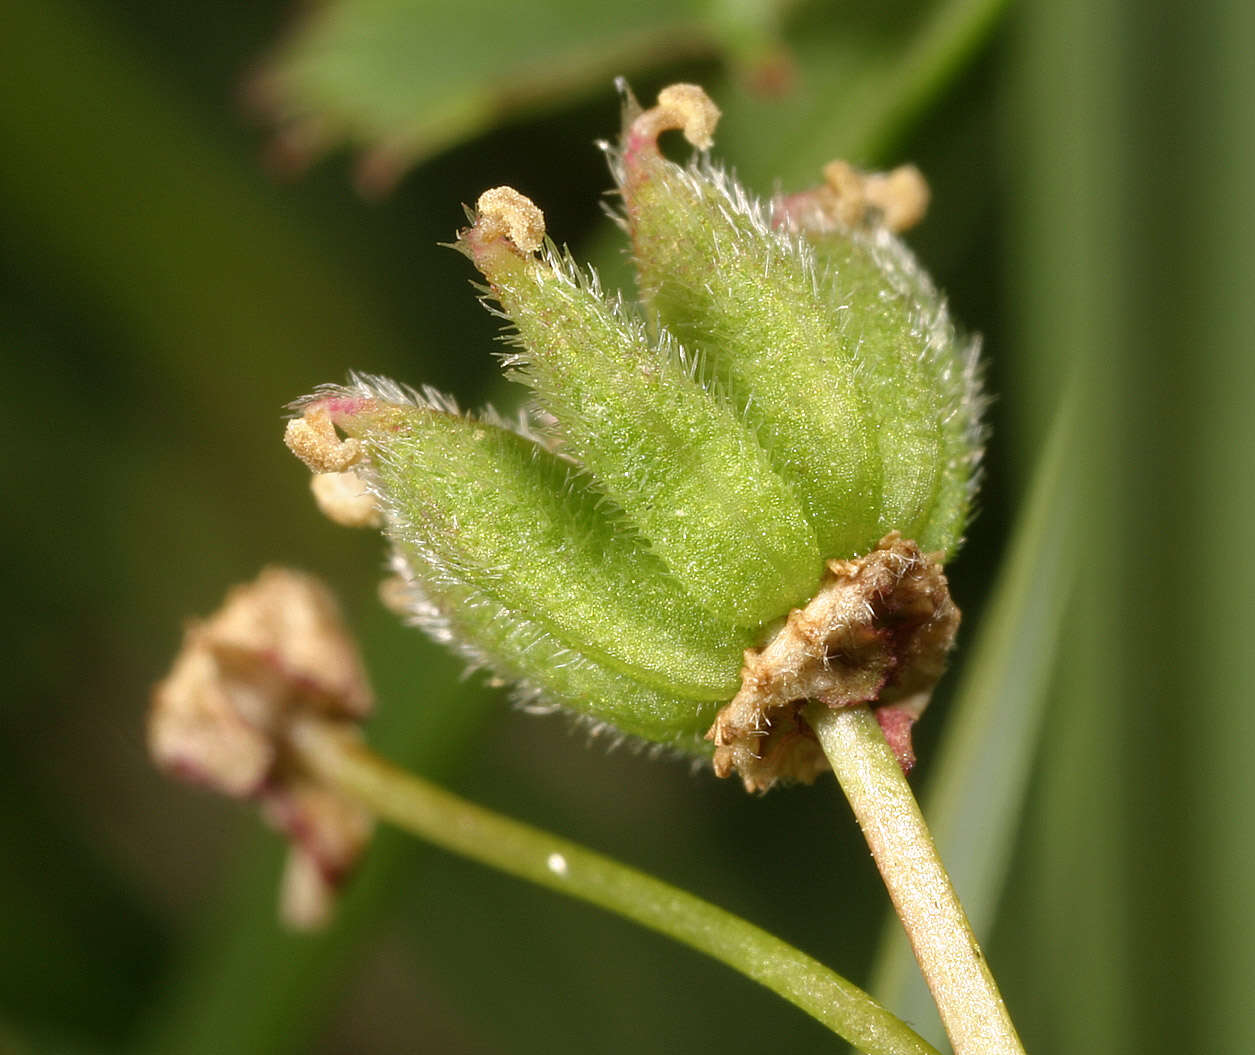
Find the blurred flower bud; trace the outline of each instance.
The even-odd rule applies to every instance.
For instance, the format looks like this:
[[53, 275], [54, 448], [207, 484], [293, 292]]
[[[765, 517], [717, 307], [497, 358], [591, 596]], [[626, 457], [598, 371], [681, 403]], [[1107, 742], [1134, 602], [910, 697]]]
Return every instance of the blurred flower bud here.
[[232, 797], [258, 799], [267, 818], [293, 840], [296, 878], [288, 881], [294, 892], [285, 896], [285, 917], [309, 926], [325, 918], [330, 895], [349, 870], [369, 834], [370, 818], [358, 806], [308, 782], [287, 763], [283, 747], [287, 731], [298, 720], [320, 721], [355, 736], [356, 724], [370, 712], [372, 696], [357, 649], [343, 623], [333, 597], [317, 579], [288, 569], [268, 568], [252, 583], [231, 589], [222, 608], [207, 620], [190, 626], [171, 672], [154, 690], [148, 725], [149, 750], [156, 763], [171, 775], [208, 786]]

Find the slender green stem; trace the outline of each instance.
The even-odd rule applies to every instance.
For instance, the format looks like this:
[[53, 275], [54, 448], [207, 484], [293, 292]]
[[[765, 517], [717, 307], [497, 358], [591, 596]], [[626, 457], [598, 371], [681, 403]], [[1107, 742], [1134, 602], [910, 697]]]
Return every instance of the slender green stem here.
[[863, 991], [808, 956], [757, 927], [694, 896], [566, 840], [476, 806], [389, 763], [325, 724], [303, 721], [292, 728], [289, 742], [296, 759], [311, 775], [362, 802], [382, 818], [441, 847], [516, 876], [597, 905], [693, 947], [776, 992], [869, 1055], [938, 1055], [932, 1046]]
[[[1054, 418], [980, 625], [965, 643], [966, 659], [948, 711], [942, 739], [931, 756], [928, 790], [922, 801], [936, 844], [962, 894], [971, 923], [978, 934], [989, 933], [1010, 866], [1011, 851], [1024, 809], [1034, 752], [1042, 730], [1068, 603], [1075, 584], [1080, 527], [1075, 473], [1070, 472], [1080, 446], [1078, 400], [1081, 390], [1073, 378], [1054, 412]], [[933, 1004], [898, 928], [886, 925], [869, 989], [917, 1024], [930, 1020]]]
[[808, 714], [811, 724], [862, 829], [931, 992], [956, 1055], [1023, 1055], [1024, 1051], [995, 982], [937, 851], [913, 794], [871, 711], [866, 706], [838, 709], [813, 704]]

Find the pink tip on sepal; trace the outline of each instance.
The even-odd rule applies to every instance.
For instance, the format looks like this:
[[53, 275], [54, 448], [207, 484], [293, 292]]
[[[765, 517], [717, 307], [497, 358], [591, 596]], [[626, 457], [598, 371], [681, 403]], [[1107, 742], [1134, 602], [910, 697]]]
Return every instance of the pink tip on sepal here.
[[623, 144], [623, 160], [630, 166], [644, 154], [657, 154], [657, 138], [665, 131], [677, 130], [682, 132], [686, 140], [699, 150], [708, 150], [713, 144], [713, 133], [722, 113], [704, 90], [695, 85], [679, 83], [666, 87], [659, 93], [657, 105], [647, 110], [636, 112], [626, 127]]
[[327, 397], [319, 400], [314, 404], [330, 416], [334, 422], [341, 418], [352, 417], [369, 411], [378, 407], [379, 401], [371, 398], [353, 395], [338, 395]]
[[917, 716], [906, 709], [890, 705], [874, 708], [873, 713], [904, 774], [909, 774], [915, 765], [916, 759], [913, 747], [912, 732]]

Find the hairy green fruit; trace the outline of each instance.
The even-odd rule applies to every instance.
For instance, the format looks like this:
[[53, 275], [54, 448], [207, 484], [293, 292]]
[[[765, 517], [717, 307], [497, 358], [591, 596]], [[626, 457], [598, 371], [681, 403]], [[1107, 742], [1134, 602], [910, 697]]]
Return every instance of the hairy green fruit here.
[[709, 380], [720, 385], [755, 428], [777, 471], [795, 487], [814, 526], [825, 558], [863, 553], [891, 529], [917, 540], [925, 550], [952, 554], [960, 540], [968, 509], [978, 437], [974, 347], [957, 338], [943, 304], [905, 247], [882, 225], [850, 226], [822, 211], [822, 192], [787, 199], [772, 209], [753, 200], [730, 176], [704, 159], [685, 168], [662, 157], [656, 142], [660, 130], [688, 127], [701, 103], [679, 96], [641, 114], [630, 99], [628, 130], [611, 159], [625, 205], [643, 295], [662, 325], [700, 358]]
[[[365, 377], [312, 395], [288, 428], [288, 444], [317, 471], [319, 502], [341, 523], [381, 523], [393, 546], [397, 604], [410, 618], [521, 689], [524, 700], [560, 706], [639, 738], [701, 752], [714, 739], [718, 771], [738, 770], [751, 788], [813, 773], [816, 753], [793, 750], [810, 732], [785, 684], [836, 705], [883, 701], [914, 720], [943, 662], [956, 621], [938, 564], [957, 548], [969, 509], [979, 439], [974, 347], [955, 336], [943, 303], [889, 226], [921, 212], [921, 179], [911, 169], [869, 178], [831, 165], [829, 185], [763, 205], [706, 160], [680, 167], [658, 152], [657, 135], [677, 127], [699, 148], [708, 147], [718, 112], [699, 89], [678, 84], [644, 112], [630, 100], [624, 137], [611, 154], [645, 301], [644, 309], [604, 295], [596, 279], [546, 239], [541, 210], [509, 187], [485, 192], [456, 244], [486, 279], [485, 295], [513, 326], [506, 366], [533, 393], [534, 405], [518, 422], [461, 414], [445, 398]], [[839, 670], [855, 654], [875, 658], [848, 679]], [[922, 569], [905, 586], [901, 569]]]
[[615, 501], [693, 599], [719, 619], [754, 628], [812, 596], [823, 565], [814, 532], [792, 490], [776, 472], [742, 417], [701, 379], [668, 336], [651, 342], [641, 321], [602, 296], [595, 283], [567, 258], [548, 251], [541, 260], [521, 252], [509, 239], [494, 236], [493, 214], [481, 212], [481, 219], [461, 237], [461, 244], [491, 284], [492, 294], [517, 328], [518, 352], [509, 359], [518, 376], [533, 388], [538, 406], [553, 417], [564, 447]]

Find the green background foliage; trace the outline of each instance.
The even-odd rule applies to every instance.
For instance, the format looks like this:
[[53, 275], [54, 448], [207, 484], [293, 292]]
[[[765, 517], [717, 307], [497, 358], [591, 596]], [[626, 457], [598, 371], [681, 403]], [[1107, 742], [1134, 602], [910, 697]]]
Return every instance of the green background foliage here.
[[[1247, 187], [1255, 162], [1255, 7], [1243, 2], [990, 2], [635, 5], [632, 15], [570, 0], [453, 5], [343, 0], [315, 30], [285, 29], [286, 6], [11, 0], [0, 37], [0, 320], [11, 465], [3, 533], [9, 684], [0, 718], [0, 1048], [39, 1052], [576, 1052], [826, 1050], [836, 1042], [777, 998], [650, 933], [383, 833], [328, 935], [284, 936], [272, 911], [281, 849], [245, 811], [162, 781], [146, 762], [142, 728], [148, 686], [165, 671], [187, 615], [211, 610], [226, 587], [277, 561], [325, 573], [359, 629], [383, 706], [369, 733], [378, 749], [478, 800], [612, 852], [762, 924], [876, 991], [935, 1034], [894, 953], [876, 953], [886, 902], [858, 834], [831, 783], [749, 799], [735, 783], [585, 741], [557, 720], [522, 716], [376, 603], [381, 544], [322, 521], [278, 435], [283, 404], [352, 368], [438, 385], [468, 404], [495, 398], [494, 323], [474, 300], [467, 263], [443, 248], [482, 188], [510, 182], [544, 206], [552, 235], [602, 263], [609, 287], [626, 274], [616, 239], [596, 202], [609, 180], [592, 142], [618, 127], [612, 75], [628, 74], [643, 97], [680, 76], [705, 84], [727, 112], [716, 148], [757, 189], [807, 184], [833, 155], [871, 164], [916, 160], [934, 186], [933, 214], [911, 240], [965, 324], [984, 333], [995, 405], [982, 509], [951, 577], [966, 619], [957, 666], [920, 730], [918, 785], [1030, 1051], [1255, 1051], [1248, 992], [1255, 965], [1252, 678], [1246, 652], [1255, 566], [1246, 541], [1255, 500], [1254, 220]], [[269, 154], [237, 103], [284, 90], [284, 114], [321, 113], [318, 135], [368, 150], [364, 165], [337, 151], [294, 182], [274, 178], [310, 142], [310, 125]], [[362, 61], [376, 13], [398, 21], [391, 64]], [[254, 65], [283, 39], [288, 49], [261, 90]], [[394, 192], [369, 205], [351, 190], [398, 180]]]

